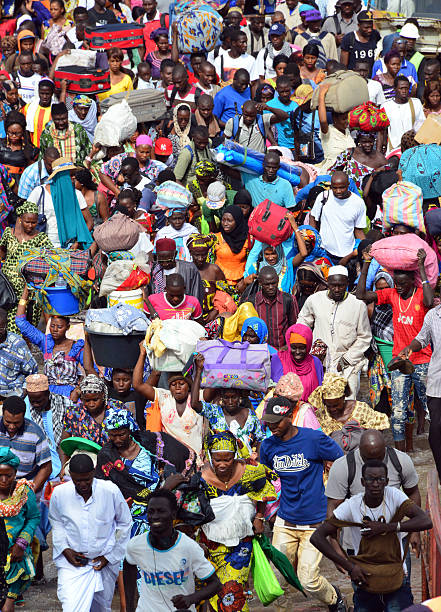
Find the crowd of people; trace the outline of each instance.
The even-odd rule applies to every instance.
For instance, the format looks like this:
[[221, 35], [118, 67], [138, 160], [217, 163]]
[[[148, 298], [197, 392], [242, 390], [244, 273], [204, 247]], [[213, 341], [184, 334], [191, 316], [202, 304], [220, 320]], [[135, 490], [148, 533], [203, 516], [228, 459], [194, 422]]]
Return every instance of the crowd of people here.
[[[246, 612], [257, 590], [257, 547], [264, 549], [264, 535], [296, 573], [302, 594], [293, 594], [293, 581], [275, 570], [283, 593], [274, 594], [273, 610], [300, 610], [304, 594], [331, 612], [394, 612], [414, 609], [410, 570], [421, 550], [421, 534], [433, 526], [423, 509], [413, 455], [415, 438], [428, 430], [434, 465], [441, 477], [440, 307], [437, 280], [441, 259], [441, 219], [438, 145], [418, 142], [417, 131], [441, 113], [441, 63], [418, 52], [418, 21], [409, 15], [400, 31], [381, 37], [371, 10], [360, 0], [282, 0], [266, 15], [240, 0], [215, 5], [224, 24], [217, 45], [209, 51], [182, 52], [178, 5], [158, 0], [18, 0], [3, 3], [1, 20], [0, 123], [0, 395], [0, 609], [9, 612], [26, 603], [31, 583], [42, 581], [49, 548], [57, 570], [57, 596], [64, 612], [108, 612], [118, 591], [121, 612], [168, 610]], [[83, 320], [93, 312], [114, 312], [103, 282], [114, 263], [131, 266], [125, 288], [139, 291], [136, 320], [147, 322], [134, 368], [125, 367], [125, 354], [111, 353], [112, 368], [101, 362]], [[109, 73], [109, 89], [97, 94], [73, 92], [70, 80], [58, 77], [57, 64], [77, 52], [91, 52], [86, 27], [141, 25], [144, 42], [94, 52], [95, 67]], [[139, 121], [129, 135], [109, 147], [98, 140], [107, 98], [119, 93], [159, 93], [166, 111], [157, 121]], [[350, 70], [357, 74], [369, 95], [366, 106], [376, 125], [353, 125], [354, 108], [342, 113], [328, 102], [332, 75]], [[191, 321], [201, 337], [184, 368], [158, 367], [156, 331], [175, 321], [173, 344], [180, 352]], [[222, 367], [213, 388], [205, 384], [210, 364], [202, 346], [211, 341], [242, 352], [239, 378]], [[395, 249], [414, 249], [414, 266], [383, 265], [378, 254], [381, 240], [397, 240]], [[57, 312], [46, 293], [53, 282], [79, 298], [76, 319]], [[247, 354], [255, 350], [266, 356], [265, 388], [247, 386]], [[349, 598], [321, 572], [323, 554], [350, 577], [354, 596]], [[410, 203], [409, 213], [392, 221], [386, 215], [385, 194], [402, 186], [399, 206]], [[131, 248], [103, 248], [100, 237], [115, 245], [124, 220], [137, 230]], [[278, 206], [285, 209], [281, 224], [264, 243], [257, 237]], [[243, 166], [225, 162], [219, 152], [224, 145], [244, 151]], [[247, 155], [259, 160], [260, 172], [245, 168]], [[271, 211], [254, 221], [265, 200]], [[414, 162], [414, 181], [405, 177]]]

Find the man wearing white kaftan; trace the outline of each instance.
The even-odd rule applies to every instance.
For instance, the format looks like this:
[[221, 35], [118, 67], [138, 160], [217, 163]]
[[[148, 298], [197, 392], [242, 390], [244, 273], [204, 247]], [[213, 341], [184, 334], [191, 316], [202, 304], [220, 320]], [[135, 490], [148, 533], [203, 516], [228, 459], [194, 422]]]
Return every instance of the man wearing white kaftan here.
[[[73, 482], [66, 483], [56, 488], [51, 497], [49, 512], [49, 519], [52, 526], [53, 542], [53, 558], [58, 570], [58, 587], [57, 594], [64, 612], [110, 612], [116, 580], [129, 538], [132, 520], [129, 509], [118, 487], [110, 481], [98, 480], [94, 478], [92, 484], [92, 493], [87, 501], [77, 492]], [[84, 555], [88, 560], [86, 565], [78, 567], [71, 564], [63, 553], [67, 548]], [[93, 559], [104, 557], [109, 563], [98, 571], [94, 568]]]

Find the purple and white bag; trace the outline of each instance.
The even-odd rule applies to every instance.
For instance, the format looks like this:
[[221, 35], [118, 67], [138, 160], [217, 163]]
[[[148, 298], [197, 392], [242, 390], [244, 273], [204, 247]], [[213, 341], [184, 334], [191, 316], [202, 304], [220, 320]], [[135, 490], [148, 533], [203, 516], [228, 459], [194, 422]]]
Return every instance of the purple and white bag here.
[[201, 379], [201, 388], [233, 388], [253, 391], [266, 392], [271, 378], [271, 365], [269, 352], [267, 344], [253, 344], [238, 342], [230, 342], [220, 339], [198, 342], [197, 351], [203, 355], [205, 359], [204, 368]]

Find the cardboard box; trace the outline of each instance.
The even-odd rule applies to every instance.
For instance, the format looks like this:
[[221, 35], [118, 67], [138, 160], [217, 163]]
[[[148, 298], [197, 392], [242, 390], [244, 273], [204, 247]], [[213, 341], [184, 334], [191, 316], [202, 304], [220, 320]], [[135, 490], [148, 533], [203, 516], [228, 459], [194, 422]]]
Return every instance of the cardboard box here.
[[434, 144], [441, 145], [441, 115], [431, 114], [430, 113], [416, 134], [415, 139], [418, 143], [423, 144]]

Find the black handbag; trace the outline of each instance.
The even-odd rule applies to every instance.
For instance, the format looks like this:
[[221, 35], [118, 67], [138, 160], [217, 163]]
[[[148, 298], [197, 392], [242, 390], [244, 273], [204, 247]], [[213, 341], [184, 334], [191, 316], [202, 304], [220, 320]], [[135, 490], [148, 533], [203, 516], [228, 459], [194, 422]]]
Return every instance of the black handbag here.
[[178, 505], [177, 519], [191, 526], [199, 526], [211, 522], [215, 517], [214, 513], [209, 500], [207, 486], [204, 481], [202, 481], [200, 473], [193, 474], [188, 482], [181, 483], [174, 491], [177, 499]]
[[36, 228], [38, 232], [45, 233], [47, 232], [47, 219], [44, 212], [45, 191], [45, 187], [46, 186], [42, 185], [42, 189], [38, 201], [37, 205], [38, 209], [38, 219]]
[[3, 272], [0, 272], [0, 308], [8, 310], [16, 306], [18, 302], [16, 294], [12, 285]]

